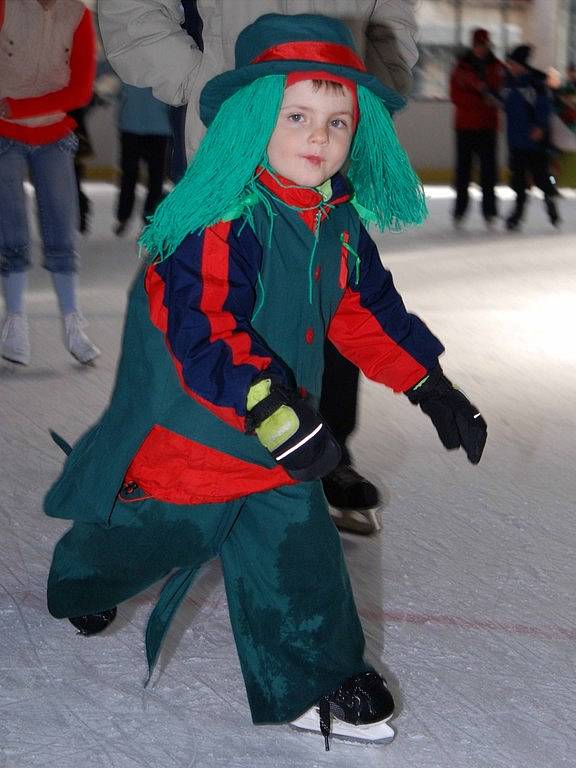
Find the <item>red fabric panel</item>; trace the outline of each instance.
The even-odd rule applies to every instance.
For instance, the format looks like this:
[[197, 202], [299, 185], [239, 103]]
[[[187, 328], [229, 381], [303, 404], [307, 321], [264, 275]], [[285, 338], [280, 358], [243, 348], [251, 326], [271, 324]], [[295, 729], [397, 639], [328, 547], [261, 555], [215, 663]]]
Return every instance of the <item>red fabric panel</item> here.
[[166, 345], [175, 367], [183, 390], [196, 401], [209, 410], [216, 416], [240, 431], [245, 432], [245, 418], [238, 415], [233, 408], [218, 406], [210, 402], [188, 387], [183, 376], [181, 362], [173, 355], [166, 336], [168, 321], [168, 312], [163, 300], [165, 286], [163, 281], [154, 269], [154, 265], [150, 265], [147, 270], [145, 282], [145, 287], [149, 302], [150, 318], [154, 326], [164, 334]]
[[361, 305], [359, 294], [347, 288], [336, 313], [333, 317], [328, 332], [328, 337], [341, 353], [359, 367], [368, 378], [384, 384], [397, 392], [404, 392], [418, 382], [427, 374], [427, 370], [388, 336], [374, 316]]
[[364, 72], [366, 68], [361, 58], [349, 47], [341, 44], [317, 41], [300, 41], [280, 44], [271, 47], [252, 60], [252, 64], [268, 61], [281, 60], [312, 61], [348, 67]]
[[200, 308], [207, 318], [211, 329], [210, 342], [223, 341], [230, 348], [234, 365], [248, 364], [260, 371], [270, 366], [271, 358], [250, 354], [252, 340], [247, 332], [238, 332], [235, 317], [223, 308], [229, 292], [229, 246], [227, 241], [231, 225], [230, 221], [218, 223], [206, 230], [204, 236], [202, 259], [202, 295]]
[[140, 488], [159, 500], [177, 504], [196, 504], [222, 502], [283, 485], [296, 483], [280, 465], [270, 469], [248, 462], [184, 437], [159, 425], [155, 425], [142, 444], [126, 473], [126, 482], [136, 482]]

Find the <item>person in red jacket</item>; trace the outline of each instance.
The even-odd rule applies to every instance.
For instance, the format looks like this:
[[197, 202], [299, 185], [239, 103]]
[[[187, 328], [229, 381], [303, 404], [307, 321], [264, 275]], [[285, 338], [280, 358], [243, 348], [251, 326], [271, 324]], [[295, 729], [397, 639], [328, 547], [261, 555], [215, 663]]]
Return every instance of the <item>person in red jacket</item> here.
[[26, 278], [30, 263], [30, 241], [24, 180], [28, 173], [34, 186], [43, 245], [43, 265], [50, 273], [61, 313], [66, 348], [81, 364], [91, 363], [100, 353], [84, 332], [85, 321], [77, 305], [76, 273], [78, 268], [76, 241], [79, 207], [73, 160], [79, 142], [74, 133], [75, 122], [67, 113], [88, 104], [91, 99], [96, 66], [94, 29], [90, 13], [79, 0], [0, 0], [0, 271], [6, 314], [0, 337], [0, 353], [5, 359], [24, 365], [29, 364], [31, 355], [25, 303]]
[[492, 226], [497, 215], [495, 188], [498, 173], [497, 168], [498, 95], [503, 79], [503, 66], [492, 52], [488, 30], [477, 28], [472, 33], [472, 47], [465, 52], [452, 71], [450, 86], [450, 96], [455, 108], [456, 154], [455, 186], [457, 195], [453, 215], [455, 227], [461, 225], [467, 211], [469, 200], [468, 190], [474, 156], [478, 158], [480, 169], [480, 182], [482, 190], [482, 212], [488, 228]]

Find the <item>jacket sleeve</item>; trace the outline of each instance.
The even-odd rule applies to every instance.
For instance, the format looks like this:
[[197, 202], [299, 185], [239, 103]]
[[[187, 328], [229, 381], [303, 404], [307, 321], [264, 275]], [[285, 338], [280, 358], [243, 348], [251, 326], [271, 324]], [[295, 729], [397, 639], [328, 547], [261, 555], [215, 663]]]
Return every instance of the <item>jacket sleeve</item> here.
[[549, 123], [552, 110], [552, 103], [550, 94], [546, 86], [542, 84], [536, 90], [536, 99], [534, 107], [534, 117], [536, 125], [546, 133], [549, 131]]
[[450, 93], [451, 101], [457, 105], [467, 105], [462, 100], [466, 93], [482, 94], [487, 88], [487, 84], [477, 75], [471, 67], [458, 63], [452, 72], [450, 80]]
[[418, 52], [415, 36], [417, 29], [415, 17], [416, 0], [377, 0], [366, 30], [366, 62], [368, 70], [374, 74], [383, 82], [405, 96], [410, 93], [412, 86], [412, 70], [418, 59]]
[[386, 385], [396, 392], [403, 392], [409, 389], [435, 367], [444, 347], [417, 315], [407, 312], [401, 297], [395, 288], [391, 273], [382, 266], [376, 246], [362, 226], [358, 252], [360, 258], [358, 283], [355, 269], [349, 277], [345, 292], [329, 327], [328, 337], [341, 353], [359, 367], [368, 378]]
[[81, 18], [73, 37], [72, 49], [70, 53], [70, 81], [64, 88], [37, 97], [20, 99], [5, 99], [10, 110], [10, 117], [17, 119], [26, 118], [49, 114], [55, 112], [68, 112], [82, 107], [89, 103], [92, 97], [95, 76], [96, 66], [95, 33], [90, 12], [86, 10]]
[[256, 377], [263, 373], [286, 385], [292, 384], [292, 374], [251, 326], [262, 250], [249, 226], [242, 227], [242, 221], [231, 222], [221, 222], [198, 234], [190, 234], [168, 260], [149, 267], [146, 283], [152, 322], [164, 333], [167, 346], [185, 392], [237, 429], [243, 430], [248, 390]]
[[181, 25], [185, 17], [179, 0], [98, 0], [98, 20], [107, 59], [123, 81], [135, 86], [152, 88], [154, 96], [166, 103], [177, 106], [187, 104], [191, 99], [195, 81], [202, 65], [203, 55]]

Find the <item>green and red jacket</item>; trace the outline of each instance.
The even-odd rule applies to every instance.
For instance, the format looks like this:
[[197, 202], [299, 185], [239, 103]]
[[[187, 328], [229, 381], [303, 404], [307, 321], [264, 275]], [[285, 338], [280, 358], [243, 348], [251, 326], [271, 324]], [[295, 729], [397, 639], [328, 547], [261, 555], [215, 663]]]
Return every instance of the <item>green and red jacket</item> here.
[[246, 400], [253, 379], [265, 373], [318, 402], [322, 380], [325, 336], [370, 378], [403, 393], [435, 366], [443, 346], [418, 317], [407, 312], [390, 274], [381, 264], [379, 254], [352, 204], [347, 179], [337, 174], [331, 181], [331, 197], [309, 188], [297, 188], [265, 171], [259, 176], [257, 200], [247, 213], [188, 236], [167, 260], [146, 267], [131, 288], [117, 378], [110, 403], [99, 422], [78, 441], [66, 462], [63, 473], [46, 496], [45, 511], [52, 516], [107, 523], [121, 485], [133, 481], [142, 493], [168, 502], [187, 504], [220, 502], [293, 482], [254, 436], [245, 434]]

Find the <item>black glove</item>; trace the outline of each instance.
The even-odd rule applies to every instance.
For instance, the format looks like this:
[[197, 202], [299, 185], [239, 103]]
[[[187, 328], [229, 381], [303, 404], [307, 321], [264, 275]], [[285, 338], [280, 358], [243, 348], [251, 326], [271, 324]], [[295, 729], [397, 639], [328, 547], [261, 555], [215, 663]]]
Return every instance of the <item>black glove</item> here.
[[487, 437], [487, 424], [477, 409], [464, 394], [453, 386], [449, 379], [445, 377], [439, 364], [421, 383], [405, 392], [411, 403], [419, 406], [430, 418], [444, 446], [450, 450], [463, 447], [470, 462], [476, 465], [480, 460]]
[[312, 406], [292, 389], [273, 382], [269, 379], [260, 379], [251, 386], [247, 403], [248, 413], [246, 421], [246, 433], [255, 433], [262, 444], [283, 467], [292, 478], [298, 481], [310, 481], [324, 476], [334, 469], [340, 462], [341, 452], [339, 445], [327, 426]]

